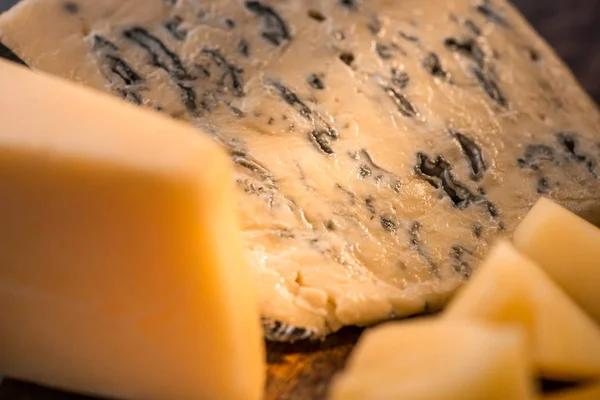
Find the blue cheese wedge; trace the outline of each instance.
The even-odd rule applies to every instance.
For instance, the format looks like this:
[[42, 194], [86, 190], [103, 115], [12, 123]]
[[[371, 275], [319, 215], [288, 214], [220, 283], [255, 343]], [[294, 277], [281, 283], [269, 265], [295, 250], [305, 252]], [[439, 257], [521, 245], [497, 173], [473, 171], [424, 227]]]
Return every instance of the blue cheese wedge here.
[[494, 240], [509, 235], [541, 193], [589, 218], [600, 203], [600, 113], [560, 60], [509, 4], [502, 0], [405, 1], [377, 0], [198, 1], [186, 0], [25, 0], [0, 17], [0, 40], [35, 69], [56, 74], [196, 125], [227, 149], [238, 171], [236, 176], [246, 250], [259, 285], [266, 337], [276, 341], [321, 337], [346, 325], [366, 325], [384, 320], [440, 309], [459, 285], [469, 278]]

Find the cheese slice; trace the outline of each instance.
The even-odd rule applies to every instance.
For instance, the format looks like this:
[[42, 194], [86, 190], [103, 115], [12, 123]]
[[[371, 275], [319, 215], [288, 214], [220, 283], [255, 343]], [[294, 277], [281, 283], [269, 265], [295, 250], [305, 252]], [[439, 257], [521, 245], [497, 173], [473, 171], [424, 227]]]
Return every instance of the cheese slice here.
[[547, 395], [542, 398], [542, 400], [596, 400], [600, 399], [600, 384], [591, 384], [574, 389], [570, 389]]
[[0, 96], [0, 259], [0, 374], [65, 389], [127, 400], [260, 400], [264, 383], [264, 354], [255, 289], [249, 267], [243, 258], [229, 160], [218, 146], [191, 128], [86, 89], [0, 61], [0, 82], [4, 95]]
[[561, 62], [506, 1], [442, 0], [345, 0], [341, 1], [303, 0], [177, 0], [24, 0], [0, 18], [0, 40], [33, 68], [65, 77], [198, 126], [227, 149], [236, 167], [236, 195], [242, 211], [243, 240], [259, 286], [260, 306], [268, 339], [289, 340], [321, 336], [349, 324], [367, 325], [383, 320], [440, 309], [455, 291], [477, 268], [493, 240], [510, 235], [527, 208], [543, 193], [583, 213], [597, 209], [600, 201], [598, 138], [600, 114]]
[[461, 290], [445, 312], [444, 318], [450, 320], [465, 320], [484, 321], [497, 325], [520, 325], [528, 332], [532, 355], [537, 372], [542, 377], [558, 380], [582, 380], [594, 377], [600, 377], [600, 327], [585, 313], [534, 263], [518, 253], [512, 245], [506, 242], [501, 242], [495, 246], [488, 257], [470, 283]]
[[480, 400], [533, 399], [533, 386], [526, 354], [524, 335], [516, 328], [491, 328], [475, 323], [432, 320], [423, 322], [389, 323], [365, 333], [350, 358], [344, 373], [335, 378], [329, 398], [333, 400], [390, 400], [399, 399], [422, 400]]
[[598, 291], [600, 287], [600, 229], [549, 199], [541, 198], [529, 212], [514, 233], [514, 244], [524, 254], [539, 264], [580, 306], [600, 323], [600, 295]]

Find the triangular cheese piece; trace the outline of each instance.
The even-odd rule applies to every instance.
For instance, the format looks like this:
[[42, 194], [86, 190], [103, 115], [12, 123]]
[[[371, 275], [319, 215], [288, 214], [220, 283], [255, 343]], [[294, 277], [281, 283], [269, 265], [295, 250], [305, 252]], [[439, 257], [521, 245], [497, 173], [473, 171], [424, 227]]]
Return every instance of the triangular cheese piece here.
[[536, 264], [523, 256], [509, 243], [501, 242], [494, 247], [469, 284], [459, 292], [444, 314], [444, 318], [482, 320], [498, 324], [512, 323], [521, 325], [528, 331], [534, 364], [539, 375], [550, 379], [567, 380], [578, 380], [600, 376], [600, 329], [589, 316], [582, 311]]
[[543, 397], [542, 400], [600, 400], [600, 384], [597, 383], [592, 385], [586, 386], [579, 388], [561, 391], [557, 393], [548, 395]]
[[223, 149], [191, 127], [65, 81], [0, 61], [0, 222], [0, 374], [62, 389], [107, 397], [134, 400], [195, 400], [199, 399], [258, 400], [264, 396], [265, 357], [256, 290], [251, 269], [244, 258], [232, 182], [233, 168]]
[[329, 400], [394, 400], [398, 399], [417, 400], [522, 400], [533, 399], [535, 391], [529, 361], [525, 349], [525, 339], [521, 329], [510, 327], [491, 327], [483, 324], [466, 321], [446, 321], [437, 318], [428, 320], [392, 322], [367, 331], [350, 357], [345, 371], [334, 379]]
[[542, 267], [550, 277], [570, 295], [581, 307], [600, 323], [600, 295], [597, 291], [600, 287], [600, 229], [549, 199], [541, 198], [530, 211], [514, 232], [514, 242], [517, 249]]

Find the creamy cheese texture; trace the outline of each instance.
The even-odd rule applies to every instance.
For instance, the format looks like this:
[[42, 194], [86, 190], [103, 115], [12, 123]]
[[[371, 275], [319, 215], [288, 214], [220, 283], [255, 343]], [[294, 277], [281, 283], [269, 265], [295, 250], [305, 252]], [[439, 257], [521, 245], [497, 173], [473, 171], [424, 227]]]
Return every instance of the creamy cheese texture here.
[[243, 253], [237, 218], [231, 165], [226, 154], [211, 140], [197, 135], [193, 128], [126, 104], [104, 94], [0, 61], [0, 87], [11, 96], [0, 96], [0, 118], [5, 125], [0, 129], [0, 372], [11, 377], [78, 392], [129, 400], [261, 400], [265, 378], [265, 357], [255, 285]]
[[439, 309], [477, 267], [492, 240], [509, 234], [542, 193], [580, 214], [593, 217], [600, 199], [600, 113], [558, 58], [506, 1], [449, 0], [330, 0], [212, 1], [182, 0], [25, 0], [0, 17], [0, 40], [35, 69], [56, 74], [194, 124], [228, 150], [236, 167], [237, 196], [242, 209], [243, 237], [258, 283], [266, 337], [278, 341], [322, 336], [345, 325], [360, 325]]

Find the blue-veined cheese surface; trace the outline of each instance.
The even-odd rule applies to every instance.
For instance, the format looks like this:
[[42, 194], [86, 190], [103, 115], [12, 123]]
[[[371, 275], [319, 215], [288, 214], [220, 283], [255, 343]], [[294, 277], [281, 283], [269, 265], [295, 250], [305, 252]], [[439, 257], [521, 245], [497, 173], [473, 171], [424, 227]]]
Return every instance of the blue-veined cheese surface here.
[[236, 167], [246, 249], [259, 284], [266, 336], [277, 341], [321, 336], [350, 324], [362, 325], [440, 308], [478, 265], [492, 240], [510, 233], [541, 193], [581, 214], [592, 215], [600, 199], [600, 114], [564, 65], [506, 1], [452, 0], [361, 1], [357, 0], [200, 1], [190, 0], [25, 0], [0, 18], [0, 40], [34, 68], [56, 74], [195, 124], [227, 148]]

